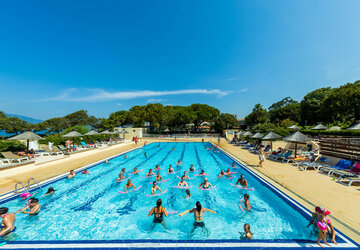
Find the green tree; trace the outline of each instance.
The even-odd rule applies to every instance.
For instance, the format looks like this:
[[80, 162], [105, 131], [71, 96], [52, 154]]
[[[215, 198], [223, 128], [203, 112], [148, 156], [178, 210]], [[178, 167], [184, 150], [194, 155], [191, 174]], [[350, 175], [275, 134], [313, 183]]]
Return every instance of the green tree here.
[[70, 126], [75, 126], [80, 125], [85, 126], [89, 125], [92, 126], [96, 126], [98, 119], [93, 116], [90, 116], [88, 115], [86, 110], [82, 110], [66, 115], [64, 118], [66, 119]]
[[43, 130], [47, 130], [50, 132], [60, 133], [60, 132], [69, 127], [70, 127], [70, 125], [67, 119], [63, 117], [58, 117], [56, 118], [52, 118], [40, 123], [36, 124], [35, 126], [35, 130], [38, 131]]
[[334, 88], [330, 94], [321, 102], [320, 107], [320, 116], [322, 121], [331, 122], [344, 122], [349, 121], [360, 120], [360, 81], [357, 81], [353, 83], [348, 83], [338, 88]]
[[281, 121], [286, 119], [290, 119], [297, 122], [300, 120], [300, 104], [296, 101], [294, 100], [290, 97], [286, 97], [280, 101], [273, 104], [268, 108], [269, 112], [268, 114], [271, 122], [278, 124], [280, 124]]
[[236, 115], [231, 114], [227, 113], [222, 113], [217, 119], [215, 122], [215, 129], [218, 131], [222, 131], [225, 129], [234, 128], [239, 126], [238, 121], [236, 118]]
[[218, 109], [208, 105], [204, 104], [193, 104], [189, 106], [189, 111], [194, 113], [194, 117], [193, 122], [196, 129], [198, 129], [198, 128], [202, 122], [206, 121], [212, 123], [210, 122], [215, 122], [215, 121], [218, 117], [220, 115], [220, 111]]
[[300, 107], [301, 125], [315, 125], [319, 122], [322, 122], [320, 114], [320, 106], [323, 101], [329, 96], [332, 91], [333, 90], [330, 87], [324, 88], [317, 89], [305, 95], [303, 99], [300, 104], [301, 104]]
[[169, 119], [168, 124], [169, 127], [176, 128], [184, 129], [185, 128], [187, 124], [189, 124], [196, 119], [196, 114], [189, 108], [191, 107], [177, 106], [171, 106], [172, 112]]
[[146, 111], [144, 106], [136, 105], [129, 109], [129, 113], [127, 119], [127, 123], [130, 124], [134, 125], [136, 127], [143, 127], [145, 122]]
[[8, 119], [7, 117], [5, 131], [7, 133], [13, 133], [18, 134], [26, 131], [30, 129], [31, 129], [31, 127], [27, 122], [16, 117], [9, 117]]
[[266, 109], [265, 110], [261, 104], [256, 104], [253, 109], [251, 113], [247, 116], [245, 118], [245, 123], [248, 125], [252, 126], [254, 125], [263, 123], [267, 121], [268, 119], [268, 113]]

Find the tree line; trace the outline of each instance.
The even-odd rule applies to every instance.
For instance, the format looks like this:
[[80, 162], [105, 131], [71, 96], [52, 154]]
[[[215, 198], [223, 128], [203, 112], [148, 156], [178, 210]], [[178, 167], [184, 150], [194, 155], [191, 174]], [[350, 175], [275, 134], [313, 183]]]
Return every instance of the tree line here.
[[189, 106], [165, 106], [159, 103], [154, 104], [140, 105], [133, 106], [128, 110], [121, 110], [110, 114], [108, 118], [97, 118], [88, 114], [86, 110], [80, 110], [62, 117], [52, 118], [37, 124], [31, 124], [16, 117], [7, 117], [4, 113], [0, 111], [0, 130], [5, 130], [6, 133], [13, 133], [17, 134], [28, 130], [39, 131], [45, 130], [49, 133], [59, 133], [75, 126], [87, 126], [91, 128], [98, 129], [99, 131], [106, 130], [112, 131], [117, 126], [131, 125], [135, 127], [143, 127], [147, 122], [152, 131], [162, 131], [167, 128], [171, 130], [184, 131], [188, 129], [188, 125], [192, 123], [191, 130], [199, 130], [201, 124], [206, 121], [210, 123], [212, 129], [219, 131], [228, 128], [234, 128], [238, 126], [236, 115], [225, 113], [221, 113], [217, 108], [204, 104], [193, 104]]
[[245, 121], [246, 125], [256, 127], [254, 128], [269, 127], [281, 127], [285, 128], [295, 123], [304, 126], [313, 126], [321, 122], [322, 123], [329, 126], [334, 126], [334, 125], [346, 128], [356, 121], [360, 120], [360, 80], [353, 83], [348, 83], [336, 88], [329, 87], [317, 89], [305, 95], [300, 102], [294, 100], [290, 97], [286, 97], [267, 108], [260, 104], [256, 104], [250, 114], [245, 117]]

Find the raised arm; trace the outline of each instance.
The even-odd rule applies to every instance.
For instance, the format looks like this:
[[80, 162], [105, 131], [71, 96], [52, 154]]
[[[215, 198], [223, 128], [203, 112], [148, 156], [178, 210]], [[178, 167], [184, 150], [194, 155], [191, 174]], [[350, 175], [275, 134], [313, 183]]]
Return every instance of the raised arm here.
[[236, 183], [237, 186], [240, 182], [240, 178], [239, 178]]
[[192, 209], [188, 210], [187, 210], [183, 212], [180, 214], [178, 215], [181, 216], [182, 216], [189, 212], [192, 212]]
[[206, 208], [202, 208], [206, 211], [208, 211], [214, 214], [217, 212], [214, 211]]
[[154, 208], [149, 212], [148, 216], [151, 216], [153, 213], [154, 212]]
[[159, 186], [157, 186], [157, 188], [162, 194], [163, 192]]

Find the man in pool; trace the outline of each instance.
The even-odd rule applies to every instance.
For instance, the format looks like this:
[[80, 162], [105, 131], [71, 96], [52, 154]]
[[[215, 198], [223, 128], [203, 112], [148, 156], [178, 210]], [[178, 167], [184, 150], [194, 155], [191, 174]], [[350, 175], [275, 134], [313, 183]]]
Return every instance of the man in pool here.
[[67, 177], [68, 179], [72, 179], [72, 178], [76, 177], [76, 172], [75, 174], [74, 170], [71, 170], [68, 176]]
[[156, 190], [159, 190], [161, 194], [163, 191], [159, 188], [161, 187], [157, 186], [157, 182], [155, 180], [153, 183], [153, 187], [152, 185], [151, 190], [152, 195], [155, 195], [156, 194]]
[[194, 168], [193, 164], [191, 164], [189, 170], [189, 172], [195, 172], [195, 168]]
[[178, 182], [177, 186], [183, 186], [187, 187], [188, 185], [185, 180], [184, 175], [182, 178], [181, 176], [181, 180]]
[[172, 165], [170, 165], [168, 169], [168, 173], [173, 173], [174, 172], [174, 168], [173, 170]]
[[207, 178], [204, 178], [204, 182], [199, 185], [199, 188], [208, 189], [213, 187], [214, 186], [210, 183], [209, 183]]
[[[249, 199], [249, 195], [248, 194], [244, 194], [244, 196], [241, 200], [240, 198], [239, 204], [239, 207], [247, 211], [250, 211], [251, 209], [251, 207]], [[244, 208], [241, 204], [242, 200], [244, 203]]]
[[130, 178], [127, 182], [127, 183], [124, 188], [125, 192], [129, 191], [126, 189], [130, 189], [132, 186], [134, 190], [135, 189], [136, 189], [135, 185], [131, 182], [131, 180]]
[[205, 229], [205, 224], [203, 221], [203, 213], [207, 211], [211, 212], [211, 213], [215, 214], [216, 212], [206, 208], [202, 208], [202, 207], [199, 201], [197, 201], [196, 204], [196, 208], [195, 208], [185, 211], [178, 216], [182, 216], [185, 214], [189, 212], [194, 214], [194, 218], [195, 220], [193, 225], [194, 227], [191, 232], [192, 234], [196, 228], [200, 227], [206, 230], [207, 231], [206, 227]]
[[3, 237], [8, 234], [14, 231], [16, 228], [14, 224], [16, 220], [15, 215], [14, 213], [8, 213], [8, 208], [6, 207], [1, 207], [0, 210], [0, 218], [2, 219], [0, 225], [0, 237]]
[[243, 188], [248, 188], [248, 184], [246, 178], [245, 180], [243, 173], [238, 180], [237, 179], [236, 185], [240, 184]]
[[179, 159], [177, 163], [175, 164], [178, 165], [182, 165], [183, 164], [180, 159]]
[[118, 182], [124, 179], [126, 179], [123, 174], [123, 172], [121, 172], [120, 171], [119, 176], [116, 180]]
[[189, 179], [189, 176], [187, 175], [187, 171], [184, 171], [184, 173], [182, 177], [180, 178]]
[[204, 170], [201, 170], [200, 174], [198, 175], [209, 175], [205, 173]]
[[141, 172], [142, 171], [137, 170], [137, 167], [135, 167], [133, 171], [130, 173], [135, 174], [137, 174]]
[[[40, 211], [41, 207], [41, 206], [38, 202], [40, 201], [36, 198], [32, 198], [31, 201], [29, 198], [28, 205], [28, 206], [22, 209], [21, 208], [21, 213], [23, 213], [31, 215], [38, 215]], [[25, 211], [29, 209], [31, 211]]]
[[163, 179], [163, 178], [160, 174], [160, 172], [158, 172], [156, 177], [155, 180], [156, 181], [162, 181]]
[[153, 224], [151, 228], [152, 229], [154, 228], [155, 224], [159, 223], [162, 224], [165, 229], [167, 229], [166, 225], [163, 219], [163, 215], [165, 215], [167, 218], [168, 216], [168, 214], [165, 208], [163, 207], [162, 206], [162, 200], [160, 199], [158, 199], [156, 203], [156, 207], [155, 207], [149, 212], [148, 216], [152, 216], [150, 215], [154, 214]]
[[218, 178], [221, 178], [225, 176], [225, 174], [224, 170], [221, 170], [218, 176]]

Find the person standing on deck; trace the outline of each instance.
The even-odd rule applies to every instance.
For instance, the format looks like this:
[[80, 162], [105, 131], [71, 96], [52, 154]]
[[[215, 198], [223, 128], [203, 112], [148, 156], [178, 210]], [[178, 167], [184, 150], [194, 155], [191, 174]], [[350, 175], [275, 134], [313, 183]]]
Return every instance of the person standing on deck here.
[[263, 167], [262, 165], [265, 159], [265, 155], [264, 148], [265, 147], [261, 146], [258, 152], [259, 156], [259, 167]]

